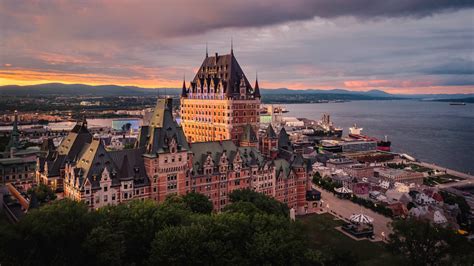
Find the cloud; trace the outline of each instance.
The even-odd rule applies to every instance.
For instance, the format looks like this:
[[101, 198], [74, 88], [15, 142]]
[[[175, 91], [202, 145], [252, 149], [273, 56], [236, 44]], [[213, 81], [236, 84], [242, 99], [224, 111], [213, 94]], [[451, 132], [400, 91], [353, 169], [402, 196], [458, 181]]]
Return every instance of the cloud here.
[[263, 1], [243, 0], [234, 1], [210, 0], [189, 1], [179, 0], [142, 1], [102, 0], [65, 1], [61, 0], [35, 1], [2, 0], [0, 4], [0, 85], [17, 81], [23, 84], [56, 81], [102, 84], [126, 84], [150, 87], [180, 86], [183, 74], [192, 77], [203, 58], [205, 43], [209, 42], [210, 52], [228, 52], [231, 36], [234, 40], [234, 50], [241, 65], [250, 79], [258, 69], [261, 87], [326, 88], [344, 87], [359, 90], [374, 86], [385, 90], [419, 88], [431, 86], [455, 86], [474, 90], [470, 77], [472, 73], [472, 50], [474, 34], [472, 30], [472, 1], [422, 0], [280, 0]]
[[309, 20], [315, 17], [326, 18], [333, 18], [348, 16], [366, 20], [395, 17], [420, 17], [429, 16], [440, 12], [456, 10], [474, 6], [474, 2], [458, 0], [387, 0], [383, 1], [377, 0], [271, 0], [263, 1], [245, 0], [231, 1], [211, 0], [189, 1], [184, 0], [142, 1], [108, 0], [96, 1], [66, 1], [56, 0], [31, 2], [31, 1], [4, 0], [0, 6], [1, 22], [6, 32], [29, 32], [44, 28], [51, 32], [55, 32], [56, 37], [74, 37], [80, 39], [120, 39], [133, 38], [148, 39], [160, 37], [173, 37], [199, 34], [212, 30], [230, 27], [240, 28], [265, 26], [295, 21]]
[[472, 60], [462, 59], [456, 59], [449, 62], [434, 66], [426, 68], [423, 72], [427, 74], [440, 75], [474, 75], [474, 61]]

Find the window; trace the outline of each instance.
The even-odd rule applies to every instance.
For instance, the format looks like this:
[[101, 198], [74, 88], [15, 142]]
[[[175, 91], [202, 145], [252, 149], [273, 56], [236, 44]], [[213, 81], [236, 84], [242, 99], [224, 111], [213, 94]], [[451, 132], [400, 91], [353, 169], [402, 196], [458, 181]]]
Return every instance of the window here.
[[115, 201], [116, 197], [115, 193], [113, 194], [112, 195], [112, 201]]
[[88, 194], [86, 195], [90, 194], [90, 190], [86, 189], [85, 194]]
[[104, 202], [107, 202], [108, 200], [108, 195], [104, 195]]
[[106, 186], [103, 188], [104, 192], [107, 192], [108, 191], [108, 187]]
[[124, 189], [127, 189], [128, 188], [127, 184], [124, 184]]

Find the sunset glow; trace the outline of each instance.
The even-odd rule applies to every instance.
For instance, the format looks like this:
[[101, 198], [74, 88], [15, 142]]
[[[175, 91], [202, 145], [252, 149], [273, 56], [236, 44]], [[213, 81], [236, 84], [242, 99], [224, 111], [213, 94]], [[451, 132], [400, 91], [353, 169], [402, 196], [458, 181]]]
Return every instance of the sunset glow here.
[[278, 5], [270, 1], [262, 1], [257, 6], [251, 0], [216, 4], [212, 1], [145, 1], [140, 5], [124, 1], [94, 1], [93, 6], [83, 2], [56, 1], [36, 2], [6, 0], [0, 3], [0, 22], [2, 26], [0, 49], [0, 85], [28, 85], [54, 82], [96, 85], [130, 85], [148, 88], [181, 87], [183, 76], [189, 81], [197, 70], [191, 65], [204, 57], [206, 42], [210, 53], [230, 53], [230, 39], [233, 38], [235, 54], [244, 65], [247, 73], [259, 73], [262, 88], [317, 89], [345, 89], [359, 91], [377, 89], [392, 93], [474, 93], [474, 68], [472, 49], [474, 34], [472, 28], [472, 8], [452, 3], [432, 6], [422, 1], [407, 5], [403, 3], [387, 12], [383, 3], [370, 9], [361, 9], [357, 0], [346, 3], [347, 8], [342, 10], [322, 2], [278, 0]]

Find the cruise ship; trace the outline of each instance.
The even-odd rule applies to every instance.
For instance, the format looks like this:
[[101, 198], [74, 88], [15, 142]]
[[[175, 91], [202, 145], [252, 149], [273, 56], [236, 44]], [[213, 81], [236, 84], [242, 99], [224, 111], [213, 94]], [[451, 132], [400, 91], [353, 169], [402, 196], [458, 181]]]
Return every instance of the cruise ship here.
[[348, 133], [349, 138], [357, 140], [376, 141], [377, 143], [377, 150], [383, 151], [387, 151], [387, 152], [391, 150], [391, 141], [388, 140], [387, 136], [385, 136], [384, 140], [380, 140], [374, 137], [367, 136], [362, 134], [362, 132], [363, 128], [358, 127], [355, 123], [354, 126], [349, 128], [349, 135]]

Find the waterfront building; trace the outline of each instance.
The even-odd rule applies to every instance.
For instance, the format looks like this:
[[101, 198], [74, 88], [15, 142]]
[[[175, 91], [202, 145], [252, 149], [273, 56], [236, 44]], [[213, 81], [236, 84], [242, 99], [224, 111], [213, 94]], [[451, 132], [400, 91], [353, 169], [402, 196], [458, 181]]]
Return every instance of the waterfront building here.
[[417, 172], [410, 170], [393, 169], [391, 168], [382, 167], [378, 168], [374, 168], [374, 175], [382, 180], [387, 181], [388, 181], [393, 184], [393, 183], [398, 182], [406, 184], [412, 184], [410, 183], [419, 184], [423, 184], [423, 181], [424, 177], [423, 173]]
[[76, 163], [80, 156], [79, 156], [83, 149], [91, 143], [93, 137], [87, 127], [87, 121], [84, 119], [77, 123], [74, 127], [62, 141], [58, 148], [55, 150], [49, 150], [47, 154], [44, 158], [37, 158], [36, 176], [35, 178], [37, 183], [42, 183], [48, 185], [53, 189], [59, 191], [63, 191], [63, 182], [65, 175], [66, 164]]
[[0, 153], [0, 184], [12, 183], [14, 185], [21, 185], [32, 184], [34, 179], [36, 156], [40, 155], [40, 150], [33, 148], [23, 149], [20, 144], [20, 132], [18, 128], [18, 114], [15, 110], [12, 132], [10, 134], [10, 139], [3, 153]]
[[193, 79], [187, 87], [184, 80], [183, 82], [181, 97], [181, 123], [188, 142], [199, 142], [232, 139], [236, 145], [239, 141], [241, 136], [244, 132], [244, 128], [248, 123], [256, 133], [259, 125], [260, 93], [258, 80], [254, 81], [256, 86], [252, 87], [242, 69], [237, 61], [232, 49], [230, 54], [222, 55], [208, 56], [207, 52], [203, 62]]
[[[232, 140], [228, 140], [188, 143], [182, 127], [172, 118], [172, 99], [159, 99], [149, 125], [142, 126], [135, 148], [118, 151], [107, 151], [100, 139], [94, 138], [88, 133], [86, 120], [78, 123], [61, 145], [61, 155], [56, 153], [56, 158], [62, 156], [60, 162], [64, 162], [63, 175], [61, 175], [61, 165], [56, 160], [40, 162], [38, 173], [39, 181], [54, 186], [61, 183], [64, 190], [64, 197], [86, 202], [90, 208], [98, 208], [111, 204], [117, 204], [131, 200], [149, 198], [159, 202], [163, 201], [170, 195], [184, 195], [192, 191], [206, 195], [213, 204], [215, 211], [221, 211], [229, 202], [228, 194], [235, 190], [247, 188], [267, 195], [287, 204], [301, 214], [305, 213], [307, 191], [311, 189], [306, 164], [301, 155], [289, 155], [287, 151], [277, 150], [272, 146], [271, 150], [276, 153], [274, 158], [265, 157], [258, 148], [258, 140], [251, 125], [244, 127], [244, 133], [237, 144]], [[48, 164], [55, 165], [57, 170], [55, 176], [49, 174]], [[80, 137], [82, 148], [76, 149]], [[282, 146], [288, 149], [291, 143], [287, 142]], [[277, 148], [279, 143], [273, 143]], [[280, 135], [287, 134], [283, 131]], [[68, 147], [68, 152], [63, 150]], [[284, 135], [279, 139], [285, 139]], [[63, 182], [58, 181], [62, 178]]]

